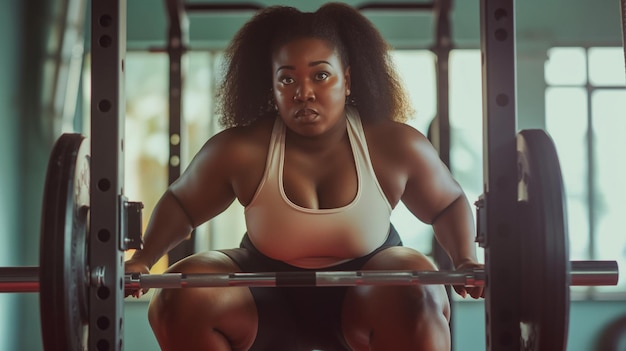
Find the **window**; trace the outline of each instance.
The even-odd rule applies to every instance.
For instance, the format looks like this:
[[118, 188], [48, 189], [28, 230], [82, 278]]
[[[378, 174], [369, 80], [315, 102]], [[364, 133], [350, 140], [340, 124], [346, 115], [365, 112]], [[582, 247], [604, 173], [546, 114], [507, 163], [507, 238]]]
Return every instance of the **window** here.
[[[428, 127], [436, 114], [435, 56], [430, 51], [424, 50], [398, 50], [391, 53], [398, 73], [406, 87], [412, 104], [415, 110], [415, 114], [407, 123], [424, 134], [427, 134]], [[412, 215], [401, 201], [392, 212], [391, 220], [401, 237], [405, 246], [411, 247], [427, 255], [431, 254], [433, 235], [431, 226], [423, 223]]]
[[[125, 93], [126, 101], [125, 130], [125, 195], [132, 201], [140, 201], [145, 205], [142, 212], [144, 229], [157, 202], [167, 187], [169, 146], [168, 115], [169, 108], [168, 83], [169, 60], [167, 54], [136, 51], [128, 51], [125, 60]], [[208, 52], [194, 52], [186, 54], [184, 64], [187, 73], [184, 80], [183, 115], [181, 165], [183, 169], [215, 129], [212, 117], [214, 89], [215, 85], [214, 76], [217, 56]], [[83, 133], [88, 135], [90, 131], [89, 59], [87, 58], [84, 77], [84, 98], [82, 116]], [[208, 241], [208, 225], [197, 228], [197, 239]], [[160, 273], [168, 266], [166, 255], [153, 268], [153, 273]], [[127, 258], [132, 255], [132, 250], [126, 253]]]
[[[450, 170], [465, 192], [470, 203], [478, 199], [482, 191], [482, 89], [480, 55], [480, 50], [452, 50], [449, 59], [449, 112], [451, 135], [450, 144]], [[396, 67], [409, 92], [411, 100], [416, 110], [416, 116], [408, 123], [426, 135], [428, 127], [436, 113], [435, 56], [428, 50], [403, 50], [393, 52]], [[418, 221], [400, 202], [392, 215], [392, 221], [402, 237], [406, 246], [412, 247], [426, 254], [431, 254], [433, 235], [431, 227]], [[483, 261], [483, 250], [477, 246], [478, 261]]]
[[[616, 260], [622, 268], [626, 266], [626, 231], [623, 224], [623, 200], [626, 196], [626, 163], [622, 154], [626, 147], [626, 93], [623, 49], [618, 47], [557, 47], [549, 50], [545, 67], [546, 93], [546, 129], [554, 139], [560, 159], [567, 198], [571, 260]], [[622, 279], [618, 287], [585, 287], [573, 288], [574, 293], [589, 297], [610, 298], [626, 288], [626, 280]]]
[[[459, 49], [451, 51], [449, 61], [449, 93], [450, 101], [449, 105], [450, 115], [450, 167], [454, 176], [465, 192], [471, 204], [478, 199], [483, 192], [483, 174], [482, 83], [481, 58], [480, 50]], [[477, 245], [477, 253], [479, 261], [484, 262], [484, 250]]]

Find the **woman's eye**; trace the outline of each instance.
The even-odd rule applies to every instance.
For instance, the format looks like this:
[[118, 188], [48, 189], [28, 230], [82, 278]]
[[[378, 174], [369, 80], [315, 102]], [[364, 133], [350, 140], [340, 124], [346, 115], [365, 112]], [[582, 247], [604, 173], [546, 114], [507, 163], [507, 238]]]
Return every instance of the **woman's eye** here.
[[288, 85], [294, 83], [294, 79], [290, 77], [281, 77], [280, 80], [281, 83], [284, 84]]
[[317, 73], [316, 76], [315, 76], [317, 80], [324, 80], [328, 78], [329, 76], [330, 75], [326, 72], [321, 72]]

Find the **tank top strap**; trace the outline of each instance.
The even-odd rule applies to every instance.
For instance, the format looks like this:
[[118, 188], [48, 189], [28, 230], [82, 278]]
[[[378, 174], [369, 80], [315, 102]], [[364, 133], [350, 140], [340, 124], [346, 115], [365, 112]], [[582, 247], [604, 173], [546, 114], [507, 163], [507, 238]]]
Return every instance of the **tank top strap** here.
[[354, 136], [354, 142], [356, 142], [361, 152], [359, 153], [363, 160], [363, 164], [369, 171], [373, 172], [372, 162], [371, 161], [366, 139], [359, 113], [357, 109], [351, 106], [346, 106], [345, 109], [349, 127], [348, 129], [350, 133]]
[[389, 202], [378, 180], [372, 163], [362, 122], [358, 110], [354, 107], [347, 105], [345, 109], [349, 127], [348, 130], [351, 135], [351, 139], [354, 139], [352, 146], [358, 148], [359, 152], [355, 152], [355, 158], [359, 158], [360, 162], [357, 160], [363, 167], [363, 171], [367, 172], [372, 183], [384, 201], [390, 212], [393, 208]]
[[[284, 123], [280, 117], [276, 117], [276, 119], [273, 127], [269, 146], [268, 151], [267, 163], [266, 167], [266, 176], [273, 173], [276, 175], [277, 166], [279, 169], [282, 173], [282, 155], [284, 146], [285, 138], [286, 127]], [[267, 173], [271, 169], [272, 173]]]
[[284, 139], [285, 129], [285, 125], [280, 117], [276, 117], [272, 130], [269, 143], [263, 176], [255, 193], [247, 207], [256, 202], [261, 191], [269, 180], [273, 180], [277, 176], [281, 161], [281, 144]]

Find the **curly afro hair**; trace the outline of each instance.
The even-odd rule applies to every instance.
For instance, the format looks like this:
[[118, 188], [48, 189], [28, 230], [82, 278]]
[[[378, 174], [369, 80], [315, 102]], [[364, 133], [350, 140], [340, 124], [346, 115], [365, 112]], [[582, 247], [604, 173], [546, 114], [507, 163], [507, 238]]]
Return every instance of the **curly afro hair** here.
[[272, 53], [286, 43], [299, 38], [317, 38], [330, 42], [340, 55], [344, 67], [351, 67], [351, 94], [350, 99], [356, 106], [360, 113], [362, 119], [388, 119], [396, 121], [405, 121], [412, 111], [408, 98], [389, 55], [390, 47], [372, 23], [357, 10], [347, 5], [338, 3], [327, 3], [314, 12], [302, 12], [294, 7], [282, 6], [272, 6], [260, 11], [238, 31], [225, 53], [225, 76], [218, 93], [218, 112], [220, 116], [220, 123], [225, 127], [242, 126], [247, 125], [260, 118], [273, 118], [277, 115], [273, 105], [272, 78]]

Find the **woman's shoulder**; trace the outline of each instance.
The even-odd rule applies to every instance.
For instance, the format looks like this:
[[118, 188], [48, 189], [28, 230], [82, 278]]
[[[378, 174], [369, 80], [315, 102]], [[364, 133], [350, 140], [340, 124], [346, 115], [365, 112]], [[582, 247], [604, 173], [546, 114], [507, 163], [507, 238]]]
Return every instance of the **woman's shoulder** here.
[[420, 131], [405, 123], [384, 119], [385, 120], [371, 121], [362, 121], [364, 131], [368, 140], [376, 146], [383, 146], [399, 148], [405, 148], [414, 144], [429, 143], [428, 139]]
[[199, 155], [211, 155], [220, 159], [229, 164], [238, 161], [244, 162], [247, 160], [261, 156], [267, 152], [274, 122], [274, 119], [264, 119], [256, 121], [249, 125], [232, 127], [222, 130], [207, 140], [199, 152]]
[[265, 118], [263, 119], [259, 119], [248, 125], [231, 127], [224, 129], [217, 133], [207, 141], [207, 145], [235, 147], [249, 147], [269, 142], [275, 119]]

